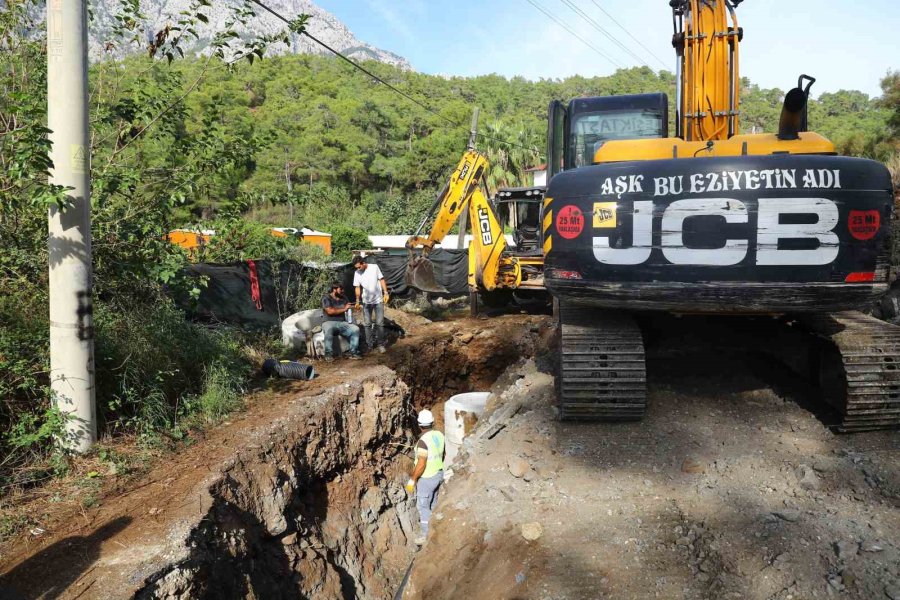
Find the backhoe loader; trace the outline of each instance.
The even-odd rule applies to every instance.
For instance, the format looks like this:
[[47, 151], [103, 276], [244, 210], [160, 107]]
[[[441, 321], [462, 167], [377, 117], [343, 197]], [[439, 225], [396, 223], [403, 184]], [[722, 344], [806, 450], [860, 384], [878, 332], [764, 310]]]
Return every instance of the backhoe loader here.
[[[428, 258], [428, 253], [448, 235], [454, 224], [463, 216], [461, 227], [464, 231], [466, 219], [471, 224], [472, 240], [468, 248], [469, 265], [468, 278], [473, 315], [478, 309], [478, 298], [490, 305], [499, 305], [511, 300], [513, 291], [543, 293], [543, 257], [536, 235], [543, 188], [539, 187], [504, 190], [500, 190], [494, 205], [488, 199], [485, 177], [489, 163], [485, 155], [474, 148], [476, 113], [468, 147], [447, 183], [422, 221], [416, 233], [407, 240], [406, 246], [410, 255], [406, 276], [407, 284], [422, 291], [434, 293], [447, 293], [446, 289], [436, 281], [433, 264]], [[504, 233], [505, 213], [513, 210], [511, 218], [515, 223], [517, 242], [521, 247], [514, 250], [508, 246]], [[427, 235], [421, 234], [433, 219]], [[498, 208], [504, 212], [498, 217]]]

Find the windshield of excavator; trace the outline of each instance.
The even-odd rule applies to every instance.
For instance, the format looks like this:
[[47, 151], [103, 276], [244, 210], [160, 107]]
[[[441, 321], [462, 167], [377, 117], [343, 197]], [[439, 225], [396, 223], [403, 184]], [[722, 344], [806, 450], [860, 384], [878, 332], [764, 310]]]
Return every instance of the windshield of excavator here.
[[604, 142], [610, 140], [650, 138], [658, 138], [664, 136], [664, 116], [658, 111], [645, 109], [631, 110], [584, 112], [575, 115], [570, 126], [570, 152], [576, 167], [592, 164], [594, 155]]

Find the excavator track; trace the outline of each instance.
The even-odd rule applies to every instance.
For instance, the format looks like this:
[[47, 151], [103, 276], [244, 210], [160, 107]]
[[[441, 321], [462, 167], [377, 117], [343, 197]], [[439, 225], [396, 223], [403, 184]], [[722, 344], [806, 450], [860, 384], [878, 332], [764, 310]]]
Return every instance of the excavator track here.
[[560, 324], [561, 334], [559, 378], [557, 382], [560, 405], [560, 419], [565, 421], [638, 420], [643, 417], [646, 407], [646, 374], [644, 348], [640, 330], [628, 313], [562, 306], [560, 310]]
[[874, 317], [855, 311], [803, 318], [802, 322], [810, 332], [827, 342], [820, 355], [819, 380], [826, 400], [842, 414], [842, 420], [834, 428], [842, 432], [853, 432], [900, 428], [900, 327], [882, 321]]

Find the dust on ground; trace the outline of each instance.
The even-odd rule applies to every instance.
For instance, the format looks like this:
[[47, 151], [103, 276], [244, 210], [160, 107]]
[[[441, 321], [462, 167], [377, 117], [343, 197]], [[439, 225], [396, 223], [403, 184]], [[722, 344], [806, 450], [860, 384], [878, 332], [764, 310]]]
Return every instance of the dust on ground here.
[[643, 422], [594, 424], [556, 422], [554, 382], [549, 365], [527, 361], [510, 370], [495, 389], [494, 410], [468, 439], [437, 507], [428, 543], [418, 555], [403, 598], [578, 599], [613, 598], [628, 599], [663, 598], [799, 600], [817, 598], [900, 599], [900, 435], [897, 431], [837, 436], [796, 400], [804, 394], [772, 391], [802, 387], [795, 381], [785, 386], [778, 369], [750, 354], [701, 352], [680, 356], [648, 357], [649, 410]]

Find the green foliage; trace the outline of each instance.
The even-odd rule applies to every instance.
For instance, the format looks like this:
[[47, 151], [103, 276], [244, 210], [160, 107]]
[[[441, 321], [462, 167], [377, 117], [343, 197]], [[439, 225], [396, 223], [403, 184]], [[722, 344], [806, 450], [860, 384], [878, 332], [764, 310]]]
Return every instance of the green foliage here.
[[0, 488], [15, 484], [26, 484], [43, 476], [40, 472], [14, 470], [19, 466], [40, 457], [56, 431], [58, 423], [57, 414], [51, 410], [47, 389], [49, 364], [48, 321], [45, 304], [30, 299], [29, 295], [11, 286], [0, 285], [0, 458]]
[[895, 138], [900, 138], [900, 71], [891, 71], [882, 79], [881, 84], [883, 95], [880, 103], [883, 108], [890, 112], [888, 123], [891, 128], [891, 136]]
[[368, 249], [371, 245], [368, 235], [365, 231], [352, 227], [341, 225], [336, 225], [331, 229], [332, 237], [332, 252], [337, 260], [349, 260], [352, 256], [354, 250]]
[[214, 222], [210, 224], [216, 233], [198, 256], [201, 261], [222, 263], [265, 258], [283, 260], [303, 257], [307, 248], [295, 237], [276, 237], [271, 234], [271, 227], [257, 222], [239, 220]]
[[43, 98], [46, 87], [46, 68], [43, 43], [29, 34], [40, 28], [34, 17], [40, 3], [35, 0], [8, 0], [0, 11], [0, 89], [4, 90], [0, 98], [0, 218], [21, 205], [43, 208], [53, 204], [63, 207], [66, 203], [65, 188], [48, 183], [48, 174], [51, 167], [49, 133], [46, 127], [46, 105]]
[[32, 413], [24, 413], [13, 425], [8, 435], [8, 443], [14, 449], [21, 449], [50, 443], [54, 437], [60, 434], [63, 430], [65, 419], [56, 407], [50, 406], [42, 414]]
[[134, 431], [144, 434], [171, 427], [175, 424], [179, 404], [186, 397], [200, 393], [212, 366], [229, 369], [236, 376], [248, 376], [250, 367], [244, 362], [239, 341], [230, 332], [207, 328], [185, 320], [183, 313], [165, 299], [151, 304], [133, 307], [109, 307], [101, 303], [95, 310], [96, 348], [95, 352], [97, 395], [102, 428], [107, 432]]
[[242, 378], [237, 376], [228, 366], [217, 363], [213, 363], [207, 367], [204, 378], [204, 386], [202, 392], [198, 395], [188, 399], [185, 405], [185, 413], [191, 422], [199, 422], [203, 424], [213, 424], [222, 420], [231, 412], [238, 408], [241, 403], [240, 397]]
[[[490, 187], [528, 185], [527, 169], [543, 161], [546, 110], [549, 100], [583, 96], [664, 91], [674, 98], [674, 75], [645, 68], [623, 69], [608, 77], [574, 77], [534, 82], [492, 75], [469, 78], [431, 76], [370, 62], [367, 67], [427, 103], [457, 125], [431, 115], [339, 61], [328, 57], [294, 55], [277, 57], [252, 66], [243, 63], [230, 69], [212, 68], [203, 60], [186, 60], [178, 68], [182, 89], [191, 89], [179, 107], [181, 124], [173, 129], [169, 144], [142, 144], [142, 160], [165, 169], [183, 204], [176, 213], [181, 222], [240, 213], [275, 226], [304, 226], [327, 231], [344, 224], [372, 233], [411, 233], [430, 203], [420, 201], [439, 190], [466, 145], [472, 106], [482, 108], [478, 146], [488, 154], [492, 164], [488, 177]], [[810, 126], [835, 141], [841, 152], [885, 158], [879, 139], [892, 112], [886, 105], [855, 90], [825, 94], [810, 103]], [[745, 79], [742, 88], [742, 129], [747, 132], [775, 132], [784, 94], [780, 89], [762, 89]], [[149, 75], [136, 66], [115, 64], [125, 85], [147, 90]], [[187, 83], [205, 71], [202, 81], [193, 88]], [[168, 86], [167, 80], [156, 78], [157, 85]]]

